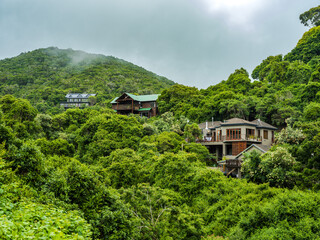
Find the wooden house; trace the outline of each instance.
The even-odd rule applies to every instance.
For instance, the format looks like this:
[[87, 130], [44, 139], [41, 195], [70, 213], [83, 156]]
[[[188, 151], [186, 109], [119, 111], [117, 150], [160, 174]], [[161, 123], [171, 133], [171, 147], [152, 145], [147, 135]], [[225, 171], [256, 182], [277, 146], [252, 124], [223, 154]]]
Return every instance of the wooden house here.
[[112, 105], [112, 109], [116, 111], [119, 114], [125, 115], [132, 114], [138, 114], [141, 116], [145, 116], [149, 118], [157, 115], [158, 113], [157, 102], [156, 102], [159, 95], [160, 94], [144, 95], [136, 95], [128, 93], [123, 93], [120, 97], [116, 97], [111, 103]]

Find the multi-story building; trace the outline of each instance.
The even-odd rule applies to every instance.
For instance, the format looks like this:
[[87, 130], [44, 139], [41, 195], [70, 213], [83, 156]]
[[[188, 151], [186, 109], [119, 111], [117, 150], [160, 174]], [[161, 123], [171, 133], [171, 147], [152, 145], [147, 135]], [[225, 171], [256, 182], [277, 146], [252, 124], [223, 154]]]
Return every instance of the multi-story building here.
[[159, 95], [160, 94], [146, 95], [136, 95], [128, 93], [123, 93], [120, 97], [116, 97], [111, 103], [112, 105], [112, 109], [116, 111], [119, 114], [125, 115], [132, 114], [138, 114], [141, 116], [152, 117], [157, 115], [158, 113], [157, 103], [156, 101]]
[[61, 101], [60, 106], [62, 106], [66, 109], [71, 108], [84, 108], [92, 105], [93, 103], [89, 101], [89, 97], [93, 97], [97, 95], [96, 94], [76, 93], [68, 93], [66, 96], [67, 101], [66, 102], [62, 102]]
[[274, 141], [274, 132], [277, 128], [269, 124], [264, 122], [259, 119], [252, 121], [247, 121], [243, 119], [233, 118], [228, 120], [222, 121], [206, 122], [199, 125], [202, 130], [204, 138], [200, 142], [208, 148], [210, 152], [216, 154], [218, 160], [224, 157], [227, 159], [234, 159], [241, 153], [253, 144], [259, 148], [266, 150], [270, 148]]

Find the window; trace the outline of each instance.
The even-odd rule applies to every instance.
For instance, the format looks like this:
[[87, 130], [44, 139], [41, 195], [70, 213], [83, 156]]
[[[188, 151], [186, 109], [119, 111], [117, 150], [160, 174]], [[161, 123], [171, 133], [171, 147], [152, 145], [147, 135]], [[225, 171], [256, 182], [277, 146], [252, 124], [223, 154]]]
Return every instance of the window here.
[[217, 141], [221, 141], [222, 139], [222, 130], [218, 130], [217, 135]]
[[266, 130], [264, 130], [264, 139], [268, 139], [268, 131]]
[[253, 129], [248, 129], [247, 127], [246, 132], [246, 137], [251, 137], [255, 135], [255, 130]]
[[241, 129], [227, 129], [227, 140], [234, 140], [241, 139]]

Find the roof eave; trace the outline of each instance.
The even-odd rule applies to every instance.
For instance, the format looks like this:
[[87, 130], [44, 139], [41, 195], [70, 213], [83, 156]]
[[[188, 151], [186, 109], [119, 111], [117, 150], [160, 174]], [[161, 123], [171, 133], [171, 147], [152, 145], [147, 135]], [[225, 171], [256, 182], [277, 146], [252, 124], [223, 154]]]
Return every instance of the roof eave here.
[[255, 144], [251, 144], [251, 145], [237, 155], [236, 155], [235, 159], [236, 159], [242, 155], [244, 155], [242, 154], [248, 151], [248, 150], [254, 147], [255, 147], [264, 153], [266, 153], [266, 151], [259, 147]]
[[244, 125], [256, 127], [258, 125], [247, 123], [222, 123], [221, 126], [243, 126]]
[[261, 126], [257, 126], [257, 129], [265, 129], [272, 130], [276, 130], [279, 128], [273, 127]]

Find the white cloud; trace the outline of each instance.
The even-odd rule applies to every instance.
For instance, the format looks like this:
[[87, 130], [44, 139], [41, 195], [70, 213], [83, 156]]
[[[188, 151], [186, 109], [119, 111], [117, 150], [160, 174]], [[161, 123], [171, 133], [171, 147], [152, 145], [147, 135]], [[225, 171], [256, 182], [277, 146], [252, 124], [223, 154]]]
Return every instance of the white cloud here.
[[251, 21], [254, 17], [265, 5], [266, 1], [262, 0], [202, 0], [207, 11], [212, 14], [219, 14], [224, 15], [229, 25], [241, 25], [248, 30], [253, 28], [252, 21]]
[[52, 0], [0, 0], [0, 58], [11, 57], [23, 52], [42, 47], [55, 46], [62, 48], [69, 48], [115, 56], [127, 60], [182, 84], [205, 88], [226, 78], [237, 68], [244, 67], [250, 72], [264, 59], [270, 55], [285, 54], [293, 48], [298, 40], [307, 29], [299, 21], [299, 14], [318, 4], [318, 0], [202, 0], [93, 0], [89, 1], [69, 0], [62, 1]]
[[248, 6], [253, 4], [258, 1], [254, 0], [204, 0], [212, 10], [218, 10], [228, 8], [228, 9], [237, 7]]

